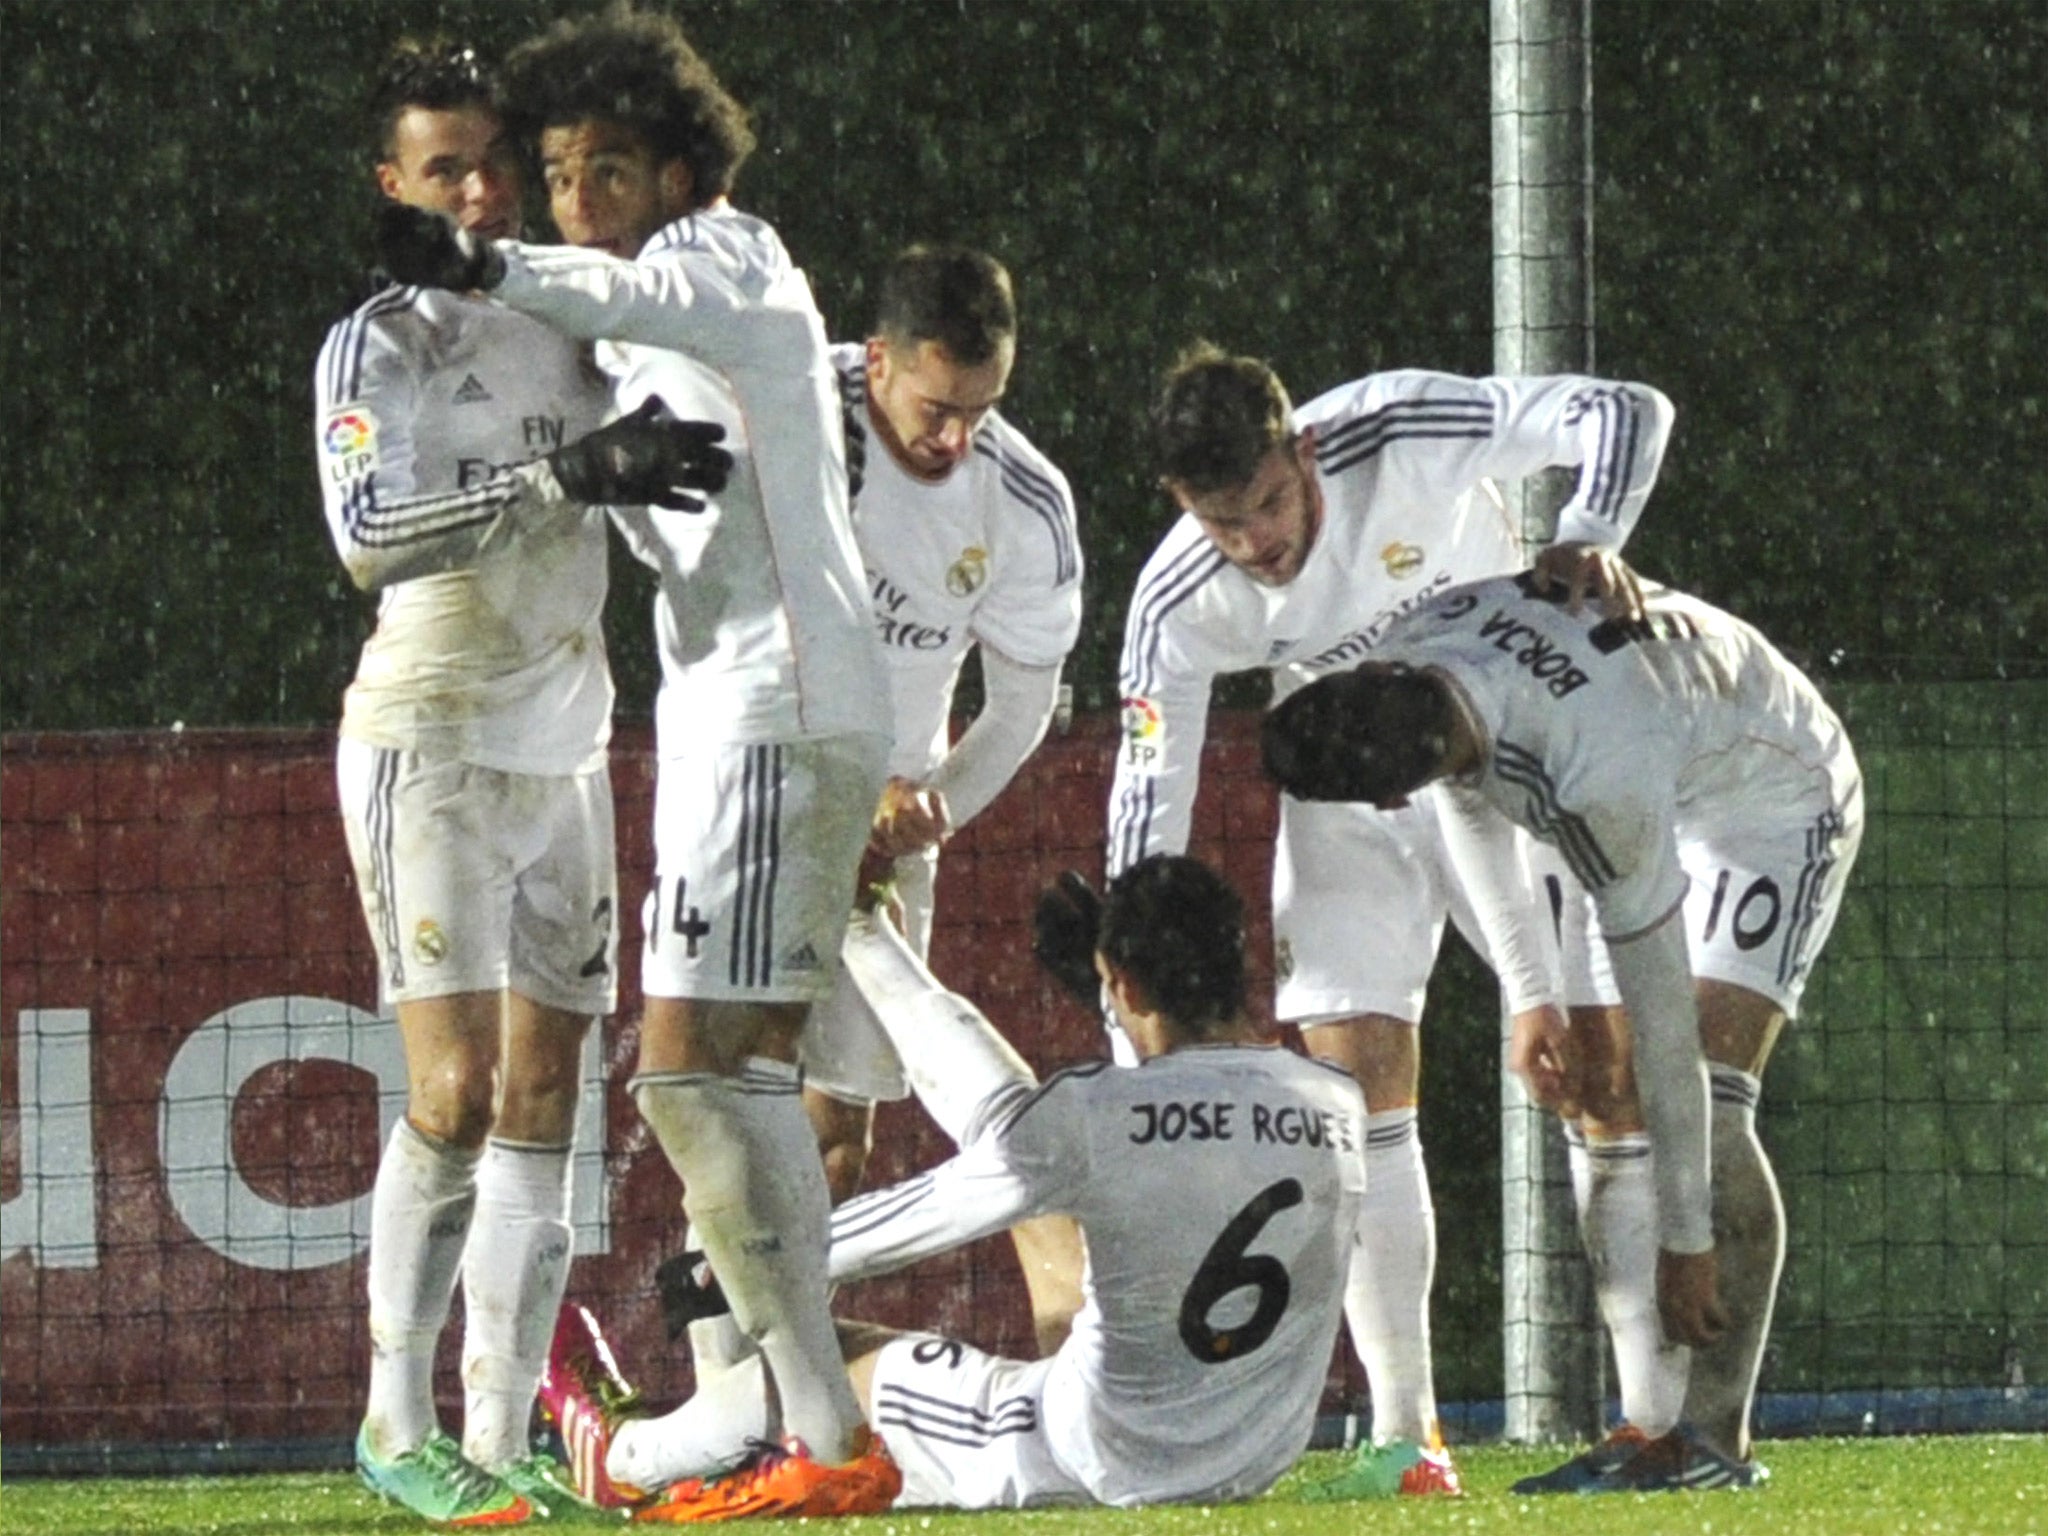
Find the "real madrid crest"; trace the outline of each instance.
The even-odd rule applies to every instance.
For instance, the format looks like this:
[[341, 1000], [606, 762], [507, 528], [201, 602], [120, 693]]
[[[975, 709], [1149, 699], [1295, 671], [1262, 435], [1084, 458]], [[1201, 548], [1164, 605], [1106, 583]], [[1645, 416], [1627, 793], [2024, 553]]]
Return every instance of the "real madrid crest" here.
[[422, 918], [415, 927], [412, 944], [415, 957], [422, 965], [433, 966], [446, 959], [449, 951], [449, 942], [442, 928], [431, 918]]
[[980, 546], [970, 546], [964, 550], [959, 558], [949, 569], [946, 576], [947, 591], [956, 597], [969, 597], [986, 583], [988, 576], [988, 554]]
[[1388, 544], [1380, 551], [1380, 556], [1389, 575], [1397, 579], [1408, 579], [1419, 573], [1423, 566], [1426, 556], [1424, 550], [1418, 546], [1395, 541]]

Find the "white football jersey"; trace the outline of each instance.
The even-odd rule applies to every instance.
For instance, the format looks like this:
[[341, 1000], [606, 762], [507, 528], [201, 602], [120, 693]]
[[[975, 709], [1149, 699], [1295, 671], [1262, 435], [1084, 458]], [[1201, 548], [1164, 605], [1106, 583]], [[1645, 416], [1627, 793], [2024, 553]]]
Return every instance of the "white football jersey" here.
[[1646, 621], [1633, 625], [1605, 619], [1593, 604], [1576, 614], [1520, 577], [1476, 583], [1444, 594], [1387, 633], [1379, 655], [1442, 668], [1458, 683], [1487, 735], [1485, 760], [1471, 783], [1511, 820], [1558, 847], [1597, 905], [1605, 932], [1621, 938], [1654, 926], [1684, 898], [1688, 880], [1679, 858], [1679, 842], [1795, 804], [1850, 802], [1860, 778], [1846, 731], [1810, 681], [1751, 626], [1699, 599], [1651, 587]]
[[980, 423], [969, 458], [936, 484], [913, 478], [876, 439], [867, 399], [864, 345], [835, 347], [854, 485], [853, 524], [864, 564], [874, 625], [889, 674], [895, 737], [890, 773], [922, 781], [946, 756], [948, 723], [959, 670], [970, 647], [981, 642], [1026, 667], [1053, 667], [1063, 662], [1078, 635], [1083, 567], [1072, 494], [1065, 476], [998, 412]]
[[996, 1109], [959, 1155], [926, 1175], [844, 1204], [833, 1214], [833, 1278], [858, 1279], [1045, 1212], [1076, 1217], [1085, 1239], [1084, 1304], [1054, 1360], [1043, 1394], [1048, 1441], [1063, 1466], [1103, 1504], [1248, 1498], [1272, 1484], [1306, 1448], [1338, 1329], [1364, 1177], [1364, 1104], [1356, 1085], [1338, 1069], [1273, 1047], [1225, 1045], [1179, 1049], [1130, 1070], [1097, 1063], [1063, 1072]]
[[330, 330], [316, 366], [317, 447], [327, 519], [337, 549], [359, 585], [382, 590], [377, 622], [345, 699], [341, 733], [353, 739], [510, 772], [562, 775], [601, 765], [609, 736], [613, 695], [600, 620], [608, 581], [603, 511], [531, 502], [514, 470], [600, 425], [609, 394], [583, 347], [538, 323], [489, 304], [438, 291], [396, 286], [383, 290]]
[[823, 327], [808, 283], [769, 224], [721, 205], [679, 220], [656, 234], [633, 263], [574, 248], [501, 245], [508, 271], [493, 296], [570, 334], [602, 341], [597, 354], [623, 413], [658, 395], [679, 417], [720, 422], [735, 463], [727, 487], [702, 514], [647, 507], [619, 514], [631, 545], [662, 577], [655, 618], [664, 679], [656, 710], [659, 741], [754, 742], [877, 732], [888, 697], [851, 527], [840, 403]]
[[1422, 371], [1377, 373], [1338, 388], [1295, 410], [1296, 429], [1312, 431], [1325, 520], [1298, 576], [1283, 588], [1265, 587], [1227, 562], [1192, 516], [1182, 515], [1142, 571], [1129, 612], [1120, 670], [1125, 728], [1111, 798], [1109, 869], [1112, 875], [1154, 852], [1180, 852], [1189, 836], [1212, 681], [1221, 672], [1269, 667], [1282, 695], [1322, 672], [1355, 664], [1375, 647], [1393, 622], [1451, 585], [1517, 570], [1525, 564], [1519, 533], [1484, 481], [1518, 479], [1557, 464], [1581, 467], [1577, 490], [1560, 514], [1558, 538], [1620, 547], [1640, 513], [1661, 463], [1672, 414], [1668, 400], [1647, 386], [1572, 376], [1473, 379]]

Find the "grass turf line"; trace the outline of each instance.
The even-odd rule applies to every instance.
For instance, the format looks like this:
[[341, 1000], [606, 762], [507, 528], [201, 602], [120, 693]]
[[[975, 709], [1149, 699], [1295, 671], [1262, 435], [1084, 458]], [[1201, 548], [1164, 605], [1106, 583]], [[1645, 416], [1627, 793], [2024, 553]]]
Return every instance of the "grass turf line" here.
[[[748, 1522], [749, 1528], [843, 1532], [845, 1536], [1117, 1536], [1318, 1536], [1352, 1532], [1453, 1533], [1462, 1536], [1855, 1536], [2048, 1536], [2048, 1436], [1985, 1435], [1930, 1438], [1814, 1439], [1766, 1443], [1760, 1453], [1774, 1475], [1762, 1489], [1691, 1494], [1517, 1498], [1506, 1492], [1511, 1482], [1561, 1459], [1555, 1451], [1491, 1445], [1457, 1451], [1470, 1495], [1464, 1499], [1311, 1506], [1291, 1496], [1302, 1482], [1331, 1475], [1348, 1459], [1334, 1453], [1314, 1453], [1266, 1499], [1235, 1506], [976, 1514], [911, 1511], [841, 1522]], [[9, 1480], [0, 1491], [0, 1530], [50, 1536], [245, 1536], [281, 1532], [317, 1536], [426, 1530], [424, 1522], [369, 1495], [350, 1474], [302, 1474], [175, 1479]], [[617, 1530], [617, 1520], [593, 1515], [550, 1525]]]

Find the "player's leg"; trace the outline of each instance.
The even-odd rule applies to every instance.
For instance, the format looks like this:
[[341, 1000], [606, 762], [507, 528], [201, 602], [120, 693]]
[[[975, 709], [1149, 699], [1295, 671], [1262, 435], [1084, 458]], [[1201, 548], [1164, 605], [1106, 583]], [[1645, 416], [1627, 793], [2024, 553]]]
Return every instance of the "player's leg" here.
[[1353, 1343], [1365, 1367], [1373, 1401], [1373, 1440], [1379, 1444], [1401, 1439], [1429, 1447], [1440, 1442], [1433, 1385], [1428, 1301], [1436, 1254], [1434, 1212], [1418, 1130], [1419, 1032], [1413, 1021], [1377, 1014], [1303, 1025], [1303, 1039], [1311, 1055], [1341, 1065], [1363, 1088], [1367, 1103], [1366, 1188], [1344, 1308]]
[[529, 837], [512, 903], [510, 986], [505, 999], [502, 1085], [496, 1122], [479, 1167], [476, 1215], [465, 1252], [464, 1449], [471, 1459], [494, 1471], [533, 1467], [529, 1430], [533, 1405], [571, 1264], [570, 1178], [585, 1042], [593, 1020], [611, 1011], [616, 999], [616, 880], [613, 850], [613, 805], [608, 774], [601, 769], [584, 775], [518, 779], [517, 828]]
[[982, 1509], [1068, 1507], [1093, 1503], [1085, 1487], [1051, 1454], [1041, 1398], [1051, 1360], [1023, 1362], [990, 1355], [959, 1341], [928, 1334], [899, 1332], [869, 1324], [841, 1323], [848, 1374], [878, 1430], [885, 1435], [903, 1471], [899, 1507]]
[[1693, 1351], [1684, 1415], [1715, 1448], [1740, 1463], [1751, 1459], [1750, 1413], [1783, 1265], [1786, 1233], [1784, 1210], [1771, 1162], [1756, 1133], [1756, 1113], [1765, 1064], [1786, 1017], [1771, 998], [1728, 983], [1703, 978], [1696, 983], [1702, 1042], [1708, 1060], [1712, 1095], [1712, 1178], [1717, 1281], [1730, 1326], [1717, 1343]]
[[381, 1156], [372, 1192], [367, 1290], [372, 1352], [367, 1405], [357, 1445], [358, 1466], [375, 1489], [434, 1519], [524, 1515], [525, 1500], [468, 1461], [438, 1424], [433, 1395], [433, 1353], [446, 1321], [475, 1201], [477, 1166], [495, 1107], [510, 881], [507, 864], [475, 818], [490, 819], [493, 777], [463, 764], [431, 760], [343, 738], [337, 754], [337, 785], [355, 876], [379, 964], [382, 993], [395, 1009], [407, 1063], [408, 1103]]
[[1784, 1256], [1785, 1216], [1772, 1167], [1755, 1129], [1764, 1067], [1782, 1026], [1795, 1015], [1806, 980], [1838, 913], [1846, 881], [1860, 844], [1863, 818], [1861, 779], [1845, 749], [1841, 761], [1803, 778], [1787, 769], [1787, 783], [1757, 785], [1757, 797], [1714, 817], [1710, 810], [1685, 830], [1680, 849], [1692, 882], [1685, 911], [1704, 1050], [1711, 1078], [1714, 1217], [1719, 1291], [1732, 1325], [1714, 1346], [1694, 1350], [1685, 1413], [1714, 1447], [1740, 1464], [1750, 1460], [1750, 1414]]
[[1421, 807], [1388, 814], [1362, 807], [1300, 803], [1283, 796], [1274, 874], [1278, 1017], [1299, 1024], [1310, 1053], [1342, 1064], [1360, 1084], [1367, 1102], [1366, 1192], [1346, 1296], [1346, 1322], [1371, 1386], [1374, 1442], [1405, 1440], [1427, 1447], [1439, 1441], [1429, 1341], [1429, 1297], [1436, 1251], [1433, 1205], [1418, 1131], [1419, 1019], [1446, 907], [1433, 816]]
[[[928, 971], [916, 936], [929, 931], [929, 878], [921, 886], [904, 880], [906, 932], [900, 935], [878, 914], [856, 918], [845, 945], [847, 969], [830, 1002], [815, 1015], [805, 1037], [806, 1065], [832, 1093], [863, 1092], [879, 1097], [900, 1097], [906, 1085], [957, 1145], [967, 1140], [992, 1103], [1036, 1084], [1030, 1068], [987, 1019]], [[1034, 1331], [1041, 1354], [1049, 1354], [1064, 1340], [1080, 1307], [1083, 1250], [1078, 1227], [1066, 1216], [1047, 1216], [1022, 1223], [1011, 1232], [1033, 1311]]]
[[831, 1201], [836, 1206], [860, 1190], [873, 1145], [874, 1103], [868, 1100], [842, 1098], [822, 1090], [807, 1081], [803, 1089], [803, 1105], [816, 1137], [824, 1167]]
[[800, 1099], [796, 1046], [810, 1006], [829, 987], [866, 826], [864, 811], [880, 789], [882, 749], [878, 739], [710, 747], [690, 758], [665, 760], [657, 789], [658, 889], [649, 905], [646, 992], [635, 1100], [685, 1186], [684, 1203], [739, 1326], [762, 1350], [778, 1394], [785, 1426], [824, 1464], [858, 1456], [867, 1442], [864, 1421], [840, 1363], [827, 1305], [825, 1253], [829, 1201], [817, 1145]]
[[464, 1452], [481, 1466], [500, 1472], [529, 1459], [531, 1412], [572, 1259], [570, 1183], [582, 1046], [591, 1016], [549, 1008], [515, 992], [507, 997], [505, 1084], [501, 1114], [478, 1165], [476, 1211], [464, 1254]]
[[499, 1040], [499, 993], [473, 992], [399, 1002], [396, 1009], [408, 1067], [408, 1108], [386, 1144], [372, 1191], [368, 1276], [371, 1367], [364, 1433], [372, 1453], [390, 1461], [416, 1450], [439, 1429], [433, 1398], [433, 1354], [447, 1319], [476, 1198], [477, 1170], [489, 1125]]

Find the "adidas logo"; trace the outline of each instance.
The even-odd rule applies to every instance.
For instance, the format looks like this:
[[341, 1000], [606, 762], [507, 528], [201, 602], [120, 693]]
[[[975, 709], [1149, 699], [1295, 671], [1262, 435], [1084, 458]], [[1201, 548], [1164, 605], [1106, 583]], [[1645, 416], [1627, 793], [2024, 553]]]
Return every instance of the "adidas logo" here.
[[453, 403], [457, 405], [492, 401], [494, 397], [483, 383], [474, 373], [469, 373], [452, 396]]
[[819, 958], [813, 945], [806, 942], [790, 953], [783, 960], [784, 968], [795, 971], [810, 970], [814, 971], [819, 968]]

